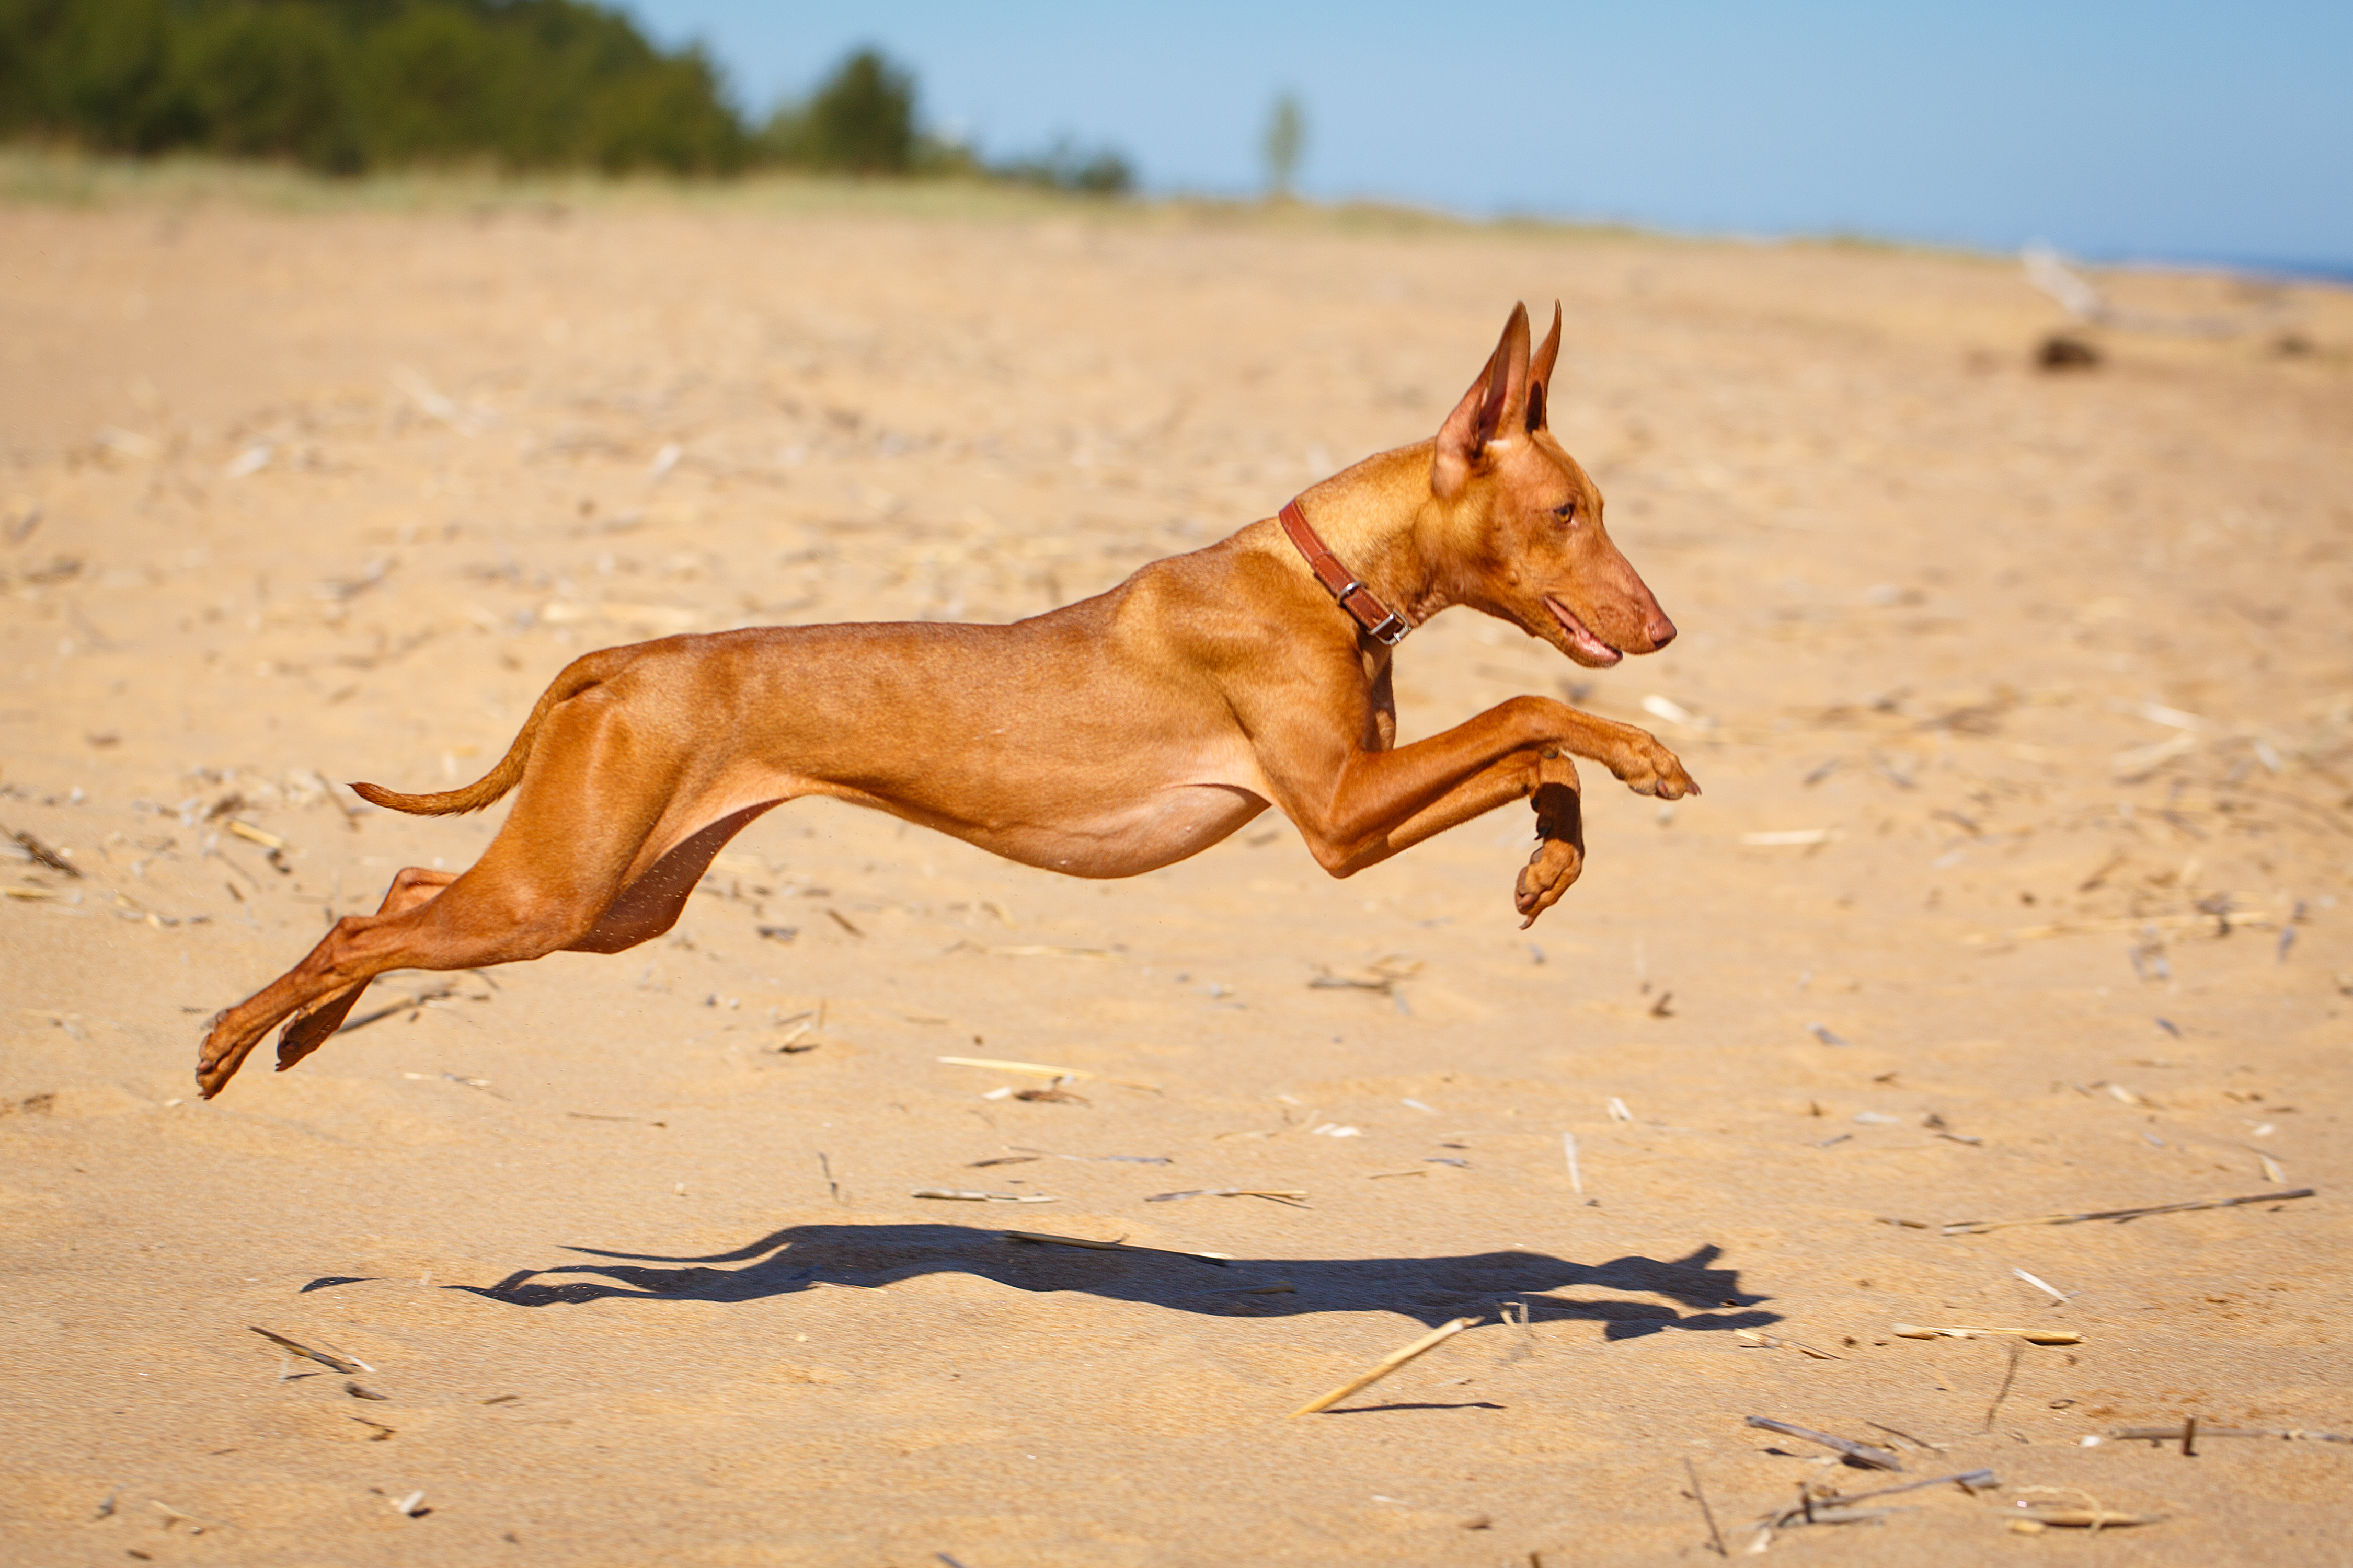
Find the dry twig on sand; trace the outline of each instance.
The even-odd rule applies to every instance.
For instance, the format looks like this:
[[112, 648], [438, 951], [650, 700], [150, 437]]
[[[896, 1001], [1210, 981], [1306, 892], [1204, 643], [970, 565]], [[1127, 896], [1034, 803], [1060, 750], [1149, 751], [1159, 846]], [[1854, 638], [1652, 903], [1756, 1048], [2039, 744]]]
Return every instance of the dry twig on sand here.
[[1862, 1509], [1855, 1505], [1899, 1493], [1950, 1483], [1974, 1494], [1975, 1489], [1997, 1485], [1995, 1473], [1989, 1469], [1977, 1469], [1908, 1482], [1851, 1496], [1801, 1489], [1799, 1502], [1757, 1520], [1748, 1554], [1760, 1554], [1770, 1547], [1775, 1531], [1799, 1524], [1827, 1525], [1875, 1521], [1899, 1510], [1889, 1509]]
[[1894, 1336], [1916, 1339], [1955, 1338], [1958, 1339], [2013, 1335], [2031, 1343], [2055, 1345], [2081, 1344], [2084, 1338], [2080, 1332], [2055, 1329], [1967, 1326], [1929, 1326], [1898, 1323], [1890, 1330]]
[[1219, 1188], [1167, 1192], [1146, 1196], [1145, 1202], [1170, 1202], [1202, 1196], [1228, 1197], [1249, 1196], [1283, 1203], [1292, 1206], [1303, 1207], [1304, 1192], [1300, 1190], [1269, 1190], [1229, 1188]]
[[1751, 1415], [1746, 1419], [1748, 1426], [1793, 1436], [1829, 1447], [1861, 1464], [1871, 1468], [1901, 1472], [1905, 1468], [1898, 1455], [1890, 1450], [1847, 1439], [1773, 1419]]
[[1685, 1456], [1683, 1465], [1692, 1487], [1692, 1497], [1700, 1509], [1710, 1531], [1712, 1550], [1720, 1557], [1728, 1557], [1728, 1552], [1712, 1510], [1705, 1498], [1704, 1490], [1692, 1460]]
[[[2297, 1429], [2215, 1428], [2200, 1425], [2195, 1431], [2199, 1438], [2266, 1438], [2282, 1440], [2353, 1443], [2353, 1435]], [[2108, 1435], [2112, 1440], [2124, 1441], [2179, 1442], [2187, 1439], [2189, 1422], [2179, 1426], [2118, 1428]]]
[[2314, 1196], [2317, 1189], [2305, 1188], [2217, 1200], [2203, 1200], [2126, 1209], [2054, 1215], [2007, 1220], [1950, 1222], [1940, 1226], [1944, 1235], [1981, 1234], [2003, 1228], [2026, 1226], [2062, 1225], [2106, 1220], [2122, 1222], [2147, 1216], [2280, 1202]]
[[312, 1348], [290, 1338], [257, 1325], [248, 1325], [250, 1331], [278, 1344], [294, 1354], [315, 1362], [341, 1373], [348, 1374], [376, 1370], [365, 1363], [330, 1351]]
[[1457, 1334], [1475, 1325], [1478, 1321], [1471, 1318], [1457, 1318], [1381, 1359], [1372, 1368], [1328, 1394], [1291, 1412], [1291, 1418], [1320, 1413], [1386, 1376]]

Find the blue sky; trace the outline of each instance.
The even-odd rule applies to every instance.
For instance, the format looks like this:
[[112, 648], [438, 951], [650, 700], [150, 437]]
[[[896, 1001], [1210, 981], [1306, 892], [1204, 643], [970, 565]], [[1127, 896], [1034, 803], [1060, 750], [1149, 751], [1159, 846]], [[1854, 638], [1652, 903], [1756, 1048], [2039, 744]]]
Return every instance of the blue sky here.
[[1674, 3], [1453, 7], [1363, 0], [1349, 5], [1196, 0], [1181, 8], [1011, 0], [982, 5], [916, 0], [820, 7], [764, 0], [627, 0], [626, 7], [666, 44], [703, 41], [748, 109], [807, 89], [855, 45], [872, 42], [916, 71], [926, 121], [967, 135], [992, 155], [1038, 149], [1061, 132], [1124, 151], [1151, 191], [1249, 194], [1260, 186], [1261, 130], [1276, 93], [1295, 92], [1310, 122], [1302, 188], [1316, 198], [1372, 197], [1476, 215], [1515, 212], [1761, 236], [1838, 231], [2005, 249], [2035, 237], [2091, 258], [2259, 260], [2353, 269], [2353, 5], [2105, 3], [1905, 5]]

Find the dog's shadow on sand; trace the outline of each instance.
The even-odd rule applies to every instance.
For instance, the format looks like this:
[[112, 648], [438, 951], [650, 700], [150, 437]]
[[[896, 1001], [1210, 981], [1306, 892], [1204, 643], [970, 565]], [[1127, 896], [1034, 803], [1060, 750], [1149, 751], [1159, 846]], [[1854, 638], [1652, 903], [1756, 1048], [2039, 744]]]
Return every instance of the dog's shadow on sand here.
[[1237, 1258], [1216, 1262], [1184, 1253], [1089, 1248], [1016, 1241], [1002, 1231], [937, 1224], [840, 1224], [788, 1226], [727, 1253], [680, 1258], [569, 1246], [565, 1251], [608, 1261], [517, 1271], [492, 1287], [453, 1286], [495, 1301], [527, 1308], [613, 1300], [737, 1303], [828, 1287], [873, 1289], [933, 1273], [959, 1273], [1029, 1291], [1074, 1291], [1202, 1314], [1264, 1316], [1366, 1310], [1402, 1311], [1433, 1326], [1455, 1317], [1493, 1318], [1506, 1300], [1527, 1300], [1532, 1321], [1598, 1320], [1610, 1340], [1633, 1338], [1668, 1329], [1727, 1331], [1777, 1323], [1781, 1314], [1754, 1309], [1768, 1298], [1741, 1289], [1736, 1270], [1716, 1267], [1722, 1249], [1710, 1244], [1672, 1261], [1631, 1255], [1589, 1265], [1525, 1250], [1438, 1258]]

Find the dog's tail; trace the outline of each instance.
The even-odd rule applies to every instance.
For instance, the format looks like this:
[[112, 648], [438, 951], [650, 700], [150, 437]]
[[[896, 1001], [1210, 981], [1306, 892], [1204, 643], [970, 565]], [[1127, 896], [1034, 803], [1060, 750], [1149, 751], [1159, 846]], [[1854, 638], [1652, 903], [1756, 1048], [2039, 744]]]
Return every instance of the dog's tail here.
[[413, 815], [438, 816], [470, 813], [490, 805], [512, 790], [522, 778], [540, 727], [556, 705], [604, 681], [613, 670], [612, 654], [627, 650], [608, 649], [584, 656], [565, 668], [543, 692], [501, 760], [487, 775], [471, 784], [447, 793], [406, 795], [370, 783], [353, 782], [350, 787], [362, 798], [376, 805]]

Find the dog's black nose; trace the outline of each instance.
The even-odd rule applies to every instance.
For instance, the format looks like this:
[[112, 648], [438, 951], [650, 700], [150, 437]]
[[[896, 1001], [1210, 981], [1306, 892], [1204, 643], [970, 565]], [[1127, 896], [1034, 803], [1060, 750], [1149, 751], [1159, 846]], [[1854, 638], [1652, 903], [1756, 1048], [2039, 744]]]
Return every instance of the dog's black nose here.
[[1645, 632], [1654, 650], [1664, 647], [1677, 637], [1677, 628], [1662, 611], [1656, 611], [1645, 625]]

